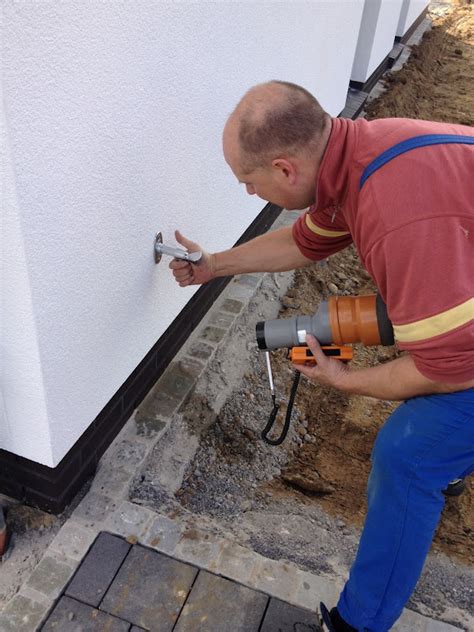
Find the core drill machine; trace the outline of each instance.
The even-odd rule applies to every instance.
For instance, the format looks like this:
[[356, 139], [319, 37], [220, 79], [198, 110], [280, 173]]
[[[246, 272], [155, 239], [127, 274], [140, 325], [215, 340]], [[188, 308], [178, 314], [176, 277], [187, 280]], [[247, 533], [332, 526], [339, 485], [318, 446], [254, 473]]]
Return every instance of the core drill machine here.
[[306, 337], [309, 333], [318, 340], [325, 355], [344, 362], [351, 360], [353, 356], [352, 343], [360, 343], [366, 346], [382, 345], [387, 346], [394, 344], [393, 326], [388, 316], [386, 306], [379, 294], [359, 296], [332, 296], [326, 301], [322, 301], [318, 309], [312, 316], [301, 315], [286, 319], [276, 319], [257, 322], [256, 335], [258, 348], [266, 352], [266, 362], [273, 404], [273, 408], [268, 422], [261, 434], [263, 440], [270, 445], [278, 445], [282, 443], [288, 432], [293, 405], [301, 373], [296, 372], [290, 394], [284, 426], [279, 438], [271, 439], [268, 435], [275, 422], [280, 406], [276, 401], [270, 357], [270, 352], [282, 348], [289, 348], [288, 358], [295, 364], [313, 364], [315, 361], [311, 351], [306, 344]]

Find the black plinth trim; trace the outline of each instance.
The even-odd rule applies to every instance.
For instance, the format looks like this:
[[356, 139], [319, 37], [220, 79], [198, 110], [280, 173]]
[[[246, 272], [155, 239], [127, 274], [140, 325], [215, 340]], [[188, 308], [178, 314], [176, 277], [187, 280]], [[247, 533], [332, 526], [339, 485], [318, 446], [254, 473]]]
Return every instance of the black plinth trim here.
[[369, 93], [385, 72], [393, 66], [403, 50], [405, 44], [426, 16], [428, 10], [428, 6], [424, 10], [402, 37], [397, 36], [394, 41], [394, 45], [391, 51], [379, 65], [365, 82], [362, 82], [351, 80], [349, 85], [352, 89], [366, 93]]
[[348, 91], [346, 100], [346, 104], [339, 116], [345, 118], [356, 119], [359, 115], [363, 108], [368, 97], [368, 93], [361, 90], [357, 90], [350, 87]]
[[425, 18], [427, 14], [428, 10], [428, 4], [418, 17], [411, 25], [407, 31], [401, 36], [396, 36], [394, 41], [404, 44], [408, 41], [414, 32]]
[[352, 80], [350, 82], [350, 88], [364, 92], [369, 93], [385, 72], [393, 65], [394, 61], [392, 56], [392, 52], [390, 52], [374, 71], [370, 76], [365, 82], [361, 82]]
[[[231, 279], [231, 277], [223, 277], [206, 284], [198, 290], [150, 351], [57, 466], [53, 469], [0, 449], [0, 492], [47, 511], [57, 514], [62, 512], [96, 468], [98, 461], [135, 409], [144, 398]], [[282, 208], [268, 203], [235, 245], [243, 243], [254, 237], [267, 231], [281, 212]]]

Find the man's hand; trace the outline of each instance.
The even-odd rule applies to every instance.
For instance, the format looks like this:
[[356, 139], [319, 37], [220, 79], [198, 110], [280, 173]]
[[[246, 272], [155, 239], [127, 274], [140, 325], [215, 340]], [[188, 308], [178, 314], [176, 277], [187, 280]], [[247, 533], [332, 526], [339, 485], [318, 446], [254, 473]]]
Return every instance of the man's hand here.
[[314, 355], [317, 364], [313, 366], [293, 365], [294, 369], [298, 370], [311, 380], [334, 387], [344, 392], [388, 400], [404, 400], [416, 396], [461, 391], [474, 387], [474, 380], [458, 384], [454, 383], [435, 382], [426, 377], [419, 372], [412, 357], [408, 354], [383, 364], [366, 368], [352, 368], [335, 359], [325, 356], [318, 342], [311, 336], [307, 336], [307, 343]]
[[214, 278], [214, 265], [213, 255], [204, 252], [200, 246], [184, 237], [179, 231], [175, 231], [175, 240], [189, 252], [202, 251], [202, 257], [198, 263], [194, 264], [186, 261], [174, 259], [170, 262], [169, 267], [171, 269], [176, 280], [181, 287], [197, 284], [203, 284]]
[[342, 388], [345, 376], [350, 369], [342, 362], [329, 357], [324, 354], [318, 341], [312, 335], [306, 335], [306, 341], [310, 350], [311, 350], [316, 361], [316, 364], [308, 365], [293, 364], [293, 368], [299, 371], [311, 380], [337, 388]]

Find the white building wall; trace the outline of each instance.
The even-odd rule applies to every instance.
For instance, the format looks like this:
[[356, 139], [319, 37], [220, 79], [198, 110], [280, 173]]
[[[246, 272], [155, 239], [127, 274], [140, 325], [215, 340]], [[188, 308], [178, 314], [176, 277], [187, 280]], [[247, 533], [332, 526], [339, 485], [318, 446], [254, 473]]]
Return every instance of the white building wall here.
[[196, 288], [178, 289], [165, 262], [156, 267], [151, 254], [155, 232], [162, 231], [166, 242], [171, 244], [175, 227], [213, 251], [232, 246], [264, 205], [237, 185], [221, 155], [221, 131], [228, 114], [249, 86], [274, 78], [294, 81], [312, 91], [331, 114], [337, 114], [344, 106], [362, 10], [360, 1], [346, 2], [85, 2], [81, 0], [19, 3], [8, 0], [3, 5], [3, 76], [6, 128], [9, 144], [5, 158], [6, 185], [2, 259], [3, 280], [1, 350], [3, 404], [0, 408], [1, 448], [54, 468], [187, 303]]
[[396, 32], [396, 37], [402, 37], [430, 3], [425, 0], [403, 0], [402, 6]]
[[351, 76], [351, 80], [363, 83], [368, 79], [393, 48], [394, 41], [402, 7], [403, 0], [365, 0], [362, 18]]
[[[3, 162], [1, 198], [2, 204], [0, 237], [1, 267], [0, 272], [1, 286], [1, 294], [0, 325], [1, 329], [0, 370], [0, 446], [10, 446], [13, 452], [42, 453], [51, 461], [51, 445], [49, 439], [49, 429], [36, 327], [32, 301], [30, 281], [22, 232], [21, 219], [18, 213], [18, 203], [12, 166], [8, 159]], [[1, 129], [1, 137], [2, 159], [9, 155], [9, 143], [5, 121], [2, 114]]]

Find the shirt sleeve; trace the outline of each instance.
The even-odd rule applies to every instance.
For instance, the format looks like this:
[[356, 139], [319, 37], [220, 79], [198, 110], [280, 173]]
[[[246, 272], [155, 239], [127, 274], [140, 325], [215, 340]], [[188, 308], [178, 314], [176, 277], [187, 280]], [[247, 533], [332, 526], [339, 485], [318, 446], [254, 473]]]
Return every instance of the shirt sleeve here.
[[397, 345], [410, 353], [420, 373], [431, 380], [448, 383], [461, 383], [474, 379], [474, 277], [472, 263], [472, 253], [474, 249], [474, 223], [466, 218], [461, 221], [456, 217], [441, 217], [417, 222], [415, 228], [406, 226], [391, 232], [373, 246], [365, 261], [367, 269], [371, 272], [386, 303], [389, 316], [393, 324]]
[[309, 210], [298, 218], [293, 227], [293, 237], [299, 249], [304, 256], [312, 260], [317, 261], [324, 259], [348, 246], [352, 243], [352, 238], [347, 225], [342, 215], [341, 210], [334, 207], [329, 207], [325, 209], [316, 211], [313, 205]]

